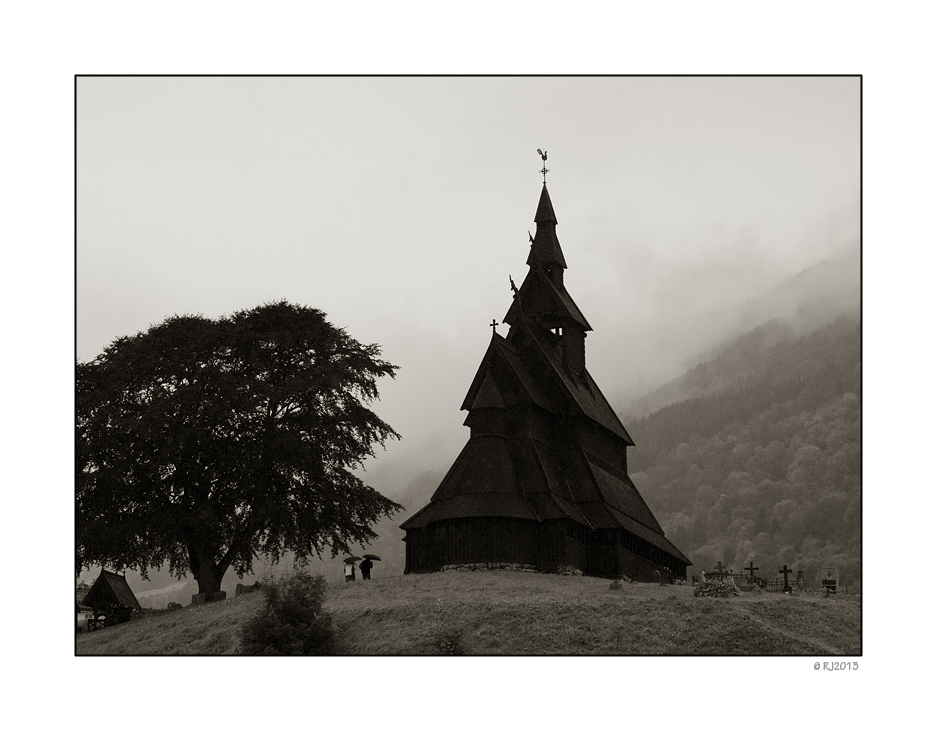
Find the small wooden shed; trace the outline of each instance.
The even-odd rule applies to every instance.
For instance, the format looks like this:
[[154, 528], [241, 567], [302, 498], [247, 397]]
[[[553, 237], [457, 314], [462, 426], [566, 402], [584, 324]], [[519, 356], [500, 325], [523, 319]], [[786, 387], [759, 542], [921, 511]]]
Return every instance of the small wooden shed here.
[[127, 583], [125, 576], [102, 569], [101, 573], [85, 596], [81, 604], [93, 609], [95, 625], [102, 622], [106, 626], [123, 622], [129, 620], [134, 610], [143, 611], [141, 606]]

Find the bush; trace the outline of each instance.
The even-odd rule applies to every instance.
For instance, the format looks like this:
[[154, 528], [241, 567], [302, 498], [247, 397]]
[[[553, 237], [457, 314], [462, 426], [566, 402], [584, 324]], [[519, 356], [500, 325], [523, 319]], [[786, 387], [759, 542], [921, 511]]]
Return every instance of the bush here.
[[334, 643], [334, 630], [331, 617], [321, 608], [327, 592], [327, 584], [323, 576], [312, 576], [303, 572], [296, 572], [272, 582], [265, 582], [263, 589], [265, 596], [263, 609], [246, 623], [242, 630], [241, 653], [253, 655], [323, 655], [332, 653]]
[[707, 596], [727, 597], [730, 596], [740, 596], [740, 593], [735, 583], [729, 580], [714, 579], [699, 583], [694, 589], [694, 597]]

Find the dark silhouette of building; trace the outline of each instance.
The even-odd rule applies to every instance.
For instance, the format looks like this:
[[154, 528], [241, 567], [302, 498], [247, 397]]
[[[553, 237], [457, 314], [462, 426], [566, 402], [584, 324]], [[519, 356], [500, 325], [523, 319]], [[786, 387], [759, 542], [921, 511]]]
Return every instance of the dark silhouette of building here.
[[492, 338], [462, 405], [472, 435], [432, 497], [429, 504], [405, 521], [406, 573], [436, 571], [447, 565], [498, 563], [527, 565], [543, 571], [578, 571], [595, 576], [627, 576], [651, 582], [657, 569], [682, 578], [690, 562], [667, 538], [627, 473], [627, 449], [633, 442], [586, 368], [585, 339], [591, 327], [564, 286], [565, 261], [556, 232], [557, 221], [545, 181], [535, 217], [536, 228], [527, 262], [529, 272], [518, 290], [511, 279], [514, 299], [503, 321], [511, 327], [506, 337], [499, 336], [492, 322]]
[[100, 621], [104, 617], [104, 624], [110, 625], [119, 623], [129, 620], [134, 611], [142, 611], [140, 604], [127, 583], [125, 576], [102, 569], [101, 573], [85, 596], [81, 604], [93, 609], [95, 621]]

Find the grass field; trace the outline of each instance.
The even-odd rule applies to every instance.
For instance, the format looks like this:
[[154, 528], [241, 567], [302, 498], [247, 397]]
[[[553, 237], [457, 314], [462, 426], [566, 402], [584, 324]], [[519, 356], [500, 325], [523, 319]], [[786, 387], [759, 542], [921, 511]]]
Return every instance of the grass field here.
[[[622, 590], [611, 591], [607, 579], [493, 571], [412, 575], [331, 585], [325, 608], [333, 618], [338, 638], [338, 655], [368, 655], [857, 655], [861, 653], [861, 602], [857, 595], [818, 596], [751, 593], [729, 598], [695, 598], [690, 587], [624, 583]], [[262, 606], [262, 594], [255, 593], [212, 604], [195, 605], [171, 612], [150, 613], [129, 623], [77, 636], [77, 655], [213, 655], [238, 654], [240, 625]]]

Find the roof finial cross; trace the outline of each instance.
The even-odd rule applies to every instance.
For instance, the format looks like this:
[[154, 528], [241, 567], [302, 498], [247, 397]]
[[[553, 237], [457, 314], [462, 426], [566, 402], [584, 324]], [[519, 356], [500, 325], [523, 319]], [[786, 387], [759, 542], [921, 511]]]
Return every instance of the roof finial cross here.
[[537, 151], [540, 155], [544, 163], [544, 165], [540, 172], [544, 175], [544, 186], [546, 182], [546, 173], [550, 171], [545, 167], [545, 163], [547, 159], [547, 151], [543, 151], [538, 148]]
[[496, 330], [498, 324], [496, 320], [494, 318], [490, 324], [490, 328], [492, 326], [493, 334], [497, 331]]

